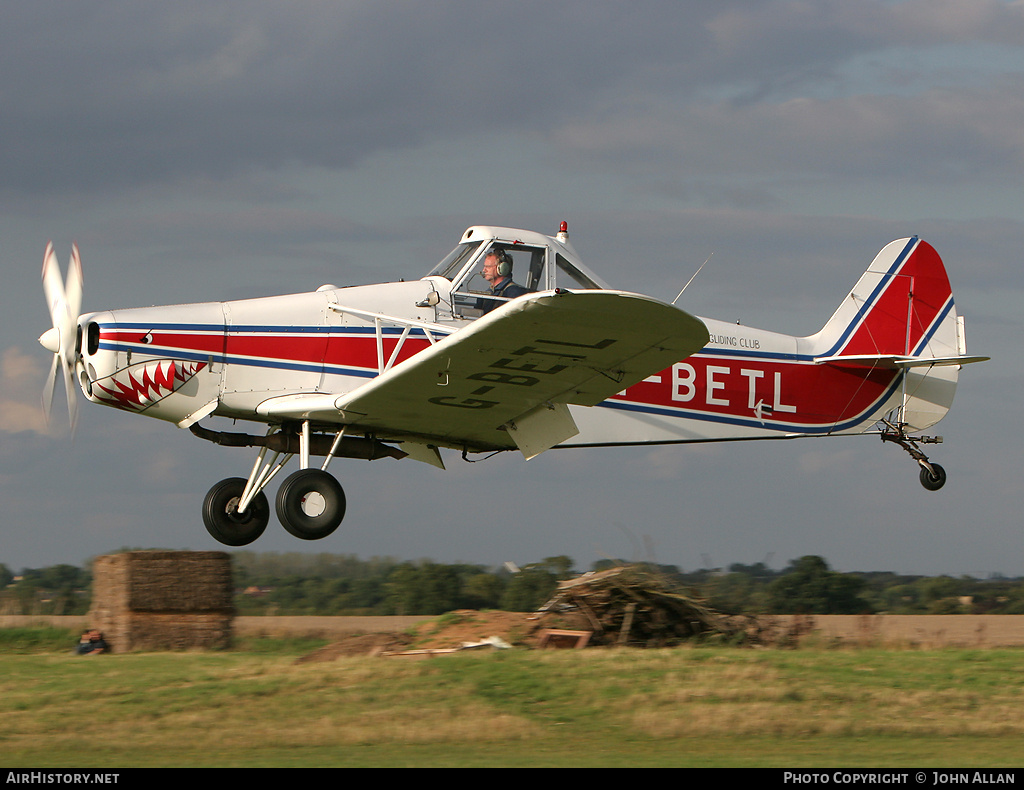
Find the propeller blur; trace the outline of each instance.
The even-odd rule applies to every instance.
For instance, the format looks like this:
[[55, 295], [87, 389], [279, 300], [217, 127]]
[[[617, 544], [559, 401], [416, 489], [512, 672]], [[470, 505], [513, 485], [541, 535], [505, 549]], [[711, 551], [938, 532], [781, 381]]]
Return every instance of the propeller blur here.
[[43, 393], [44, 414], [50, 415], [53, 393], [59, 369], [64, 381], [70, 423], [73, 429], [77, 420], [77, 402], [73, 381], [80, 356], [80, 337], [78, 331], [78, 322], [83, 290], [82, 266], [77, 245], [73, 245], [66, 283], [62, 282], [60, 270], [52, 243], [47, 243], [42, 272], [43, 288], [50, 314], [52, 327], [40, 336], [39, 342], [54, 355]]

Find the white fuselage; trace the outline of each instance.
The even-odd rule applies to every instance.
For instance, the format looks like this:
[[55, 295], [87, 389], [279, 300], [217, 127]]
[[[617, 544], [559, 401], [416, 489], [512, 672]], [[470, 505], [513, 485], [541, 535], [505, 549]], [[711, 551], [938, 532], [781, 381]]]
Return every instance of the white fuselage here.
[[[480, 313], [486, 293], [476, 275], [488, 240], [502, 237], [507, 229], [471, 228], [448, 260], [423, 280], [339, 288], [326, 286], [315, 292], [237, 301], [136, 309], [85, 315], [79, 320], [84, 345], [78, 370], [81, 386], [90, 400], [187, 426], [209, 415], [274, 423], [261, 414], [261, 404], [284, 394], [349, 393], [447, 335], [470, 325]], [[918, 429], [940, 420], [952, 401], [958, 367], [900, 369], [893, 366], [822, 362], [845, 354], [886, 353], [937, 356], [956, 352], [956, 316], [944, 271], [934, 275], [937, 258], [909, 243], [884, 259], [878, 271], [869, 270], [856, 289], [868, 300], [860, 306], [847, 299], [822, 331], [811, 337], [794, 337], [704, 318], [710, 339], [705, 348], [593, 407], [571, 407], [580, 434], [565, 442], [567, 446], [773, 438], [864, 432], [889, 411], [901, 407]], [[565, 241], [516, 230], [505, 233], [540, 287], [601, 287], [600, 282], [581, 265]], [[918, 282], [909, 331], [906, 296], [891, 286], [897, 270]], [[888, 316], [901, 313], [902, 325]]]

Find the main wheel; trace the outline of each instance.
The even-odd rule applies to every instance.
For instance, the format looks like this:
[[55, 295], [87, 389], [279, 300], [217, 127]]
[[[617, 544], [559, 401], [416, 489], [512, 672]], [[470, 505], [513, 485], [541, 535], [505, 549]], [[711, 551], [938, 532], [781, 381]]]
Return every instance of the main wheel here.
[[209, 533], [220, 543], [230, 546], [242, 546], [251, 543], [261, 536], [269, 521], [270, 511], [267, 497], [261, 492], [254, 498], [244, 513], [238, 513], [237, 508], [247, 481], [241, 478], [230, 478], [221, 481], [212, 487], [206, 496], [203, 505], [203, 521]]
[[317, 540], [328, 536], [339, 526], [344, 517], [346, 509], [346, 498], [342, 487], [334, 477], [324, 471], [313, 469], [304, 469], [295, 472], [282, 483], [276, 499], [276, 509], [279, 520], [290, 534], [304, 540]]
[[928, 468], [922, 467], [920, 473], [920, 483], [928, 490], [932, 491], [941, 489], [946, 481], [946, 474], [943, 468], [939, 464], [931, 464], [933, 472], [929, 472]]

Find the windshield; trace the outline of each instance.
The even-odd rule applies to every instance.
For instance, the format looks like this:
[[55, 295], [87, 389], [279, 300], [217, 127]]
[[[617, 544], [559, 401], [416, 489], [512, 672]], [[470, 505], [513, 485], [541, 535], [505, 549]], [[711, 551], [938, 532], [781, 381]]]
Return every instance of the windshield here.
[[[556, 262], [559, 272], [566, 276], [577, 286], [583, 289], [601, 289], [601, 286], [581, 271], [574, 265], [560, 254], [556, 254]], [[564, 283], [563, 277], [559, 276], [559, 282]]]
[[[439, 289], [446, 292], [443, 299], [454, 318], [471, 319], [481, 316], [504, 303], [519, 296], [558, 288], [579, 289], [600, 289], [605, 287], [577, 263], [559, 251], [557, 245], [544, 243], [536, 234], [527, 242], [497, 238], [489, 233], [485, 236], [458, 244], [426, 277], [445, 278], [451, 284], [450, 291], [446, 286]], [[475, 229], [470, 229], [463, 238], [468, 238]]]
[[467, 260], [472, 257], [483, 243], [481, 240], [477, 242], [460, 244], [453, 250], [430, 272], [428, 276], [440, 276], [452, 281], [456, 277]]
[[464, 273], [461, 279], [456, 281], [453, 293], [453, 307], [461, 317], [476, 317], [485, 313], [516, 296], [547, 289], [545, 270], [546, 247], [530, 246], [517, 242], [512, 243], [489, 241], [486, 251]]

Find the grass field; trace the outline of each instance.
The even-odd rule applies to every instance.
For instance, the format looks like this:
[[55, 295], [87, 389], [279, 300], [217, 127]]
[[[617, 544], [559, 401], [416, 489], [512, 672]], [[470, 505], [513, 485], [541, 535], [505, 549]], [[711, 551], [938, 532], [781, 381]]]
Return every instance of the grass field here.
[[656, 650], [512, 651], [450, 655], [423, 660], [359, 657], [323, 663], [295, 663], [318, 644], [300, 640], [248, 640], [232, 651], [110, 655], [82, 658], [69, 654], [75, 634], [55, 629], [14, 629], [0, 632], [0, 764], [6, 767], [307, 766], [506, 766], [1015, 767], [1024, 762], [1024, 653], [1015, 649], [876, 650], [691, 648]]

